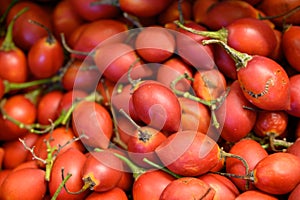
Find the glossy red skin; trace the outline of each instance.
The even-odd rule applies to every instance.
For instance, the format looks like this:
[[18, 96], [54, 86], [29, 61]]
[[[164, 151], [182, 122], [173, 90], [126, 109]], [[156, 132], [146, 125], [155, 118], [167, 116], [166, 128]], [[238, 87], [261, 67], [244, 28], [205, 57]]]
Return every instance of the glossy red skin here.
[[254, 126], [257, 115], [257, 112], [254, 110], [246, 109], [242, 106], [247, 106], [253, 108], [253, 105], [245, 98], [238, 82], [239, 81], [234, 81], [230, 86], [230, 90], [226, 98], [220, 108], [216, 110], [216, 114], [218, 121], [220, 125], [221, 137], [227, 141], [232, 142], [236, 142], [243, 138], [251, 131]]
[[130, 137], [128, 141], [128, 149], [127, 147], [129, 157], [133, 162], [142, 167], [146, 168], [153, 167], [142, 160], [145, 158], [155, 163], [160, 163], [160, 161], [155, 152], [155, 150], [161, 143], [167, 139], [167, 137], [161, 132], [150, 127], [144, 126], [146, 127], [141, 127], [140, 129], [135, 131], [133, 136]]
[[91, 188], [95, 191], [100, 192], [104, 192], [112, 189], [117, 186], [118, 183], [121, 179], [123, 174], [122, 172], [123, 168], [123, 164], [122, 161], [110, 152], [108, 151], [103, 151], [99, 152], [92, 152], [87, 158], [82, 169], [82, 177], [84, 181], [84, 182], [88, 181], [88, 183], [90, 178], [95, 184], [95, 186]]
[[249, 18], [241, 18], [236, 20], [229, 24], [226, 28], [228, 31], [228, 35], [227, 39], [228, 41], [228, 45], [237, 50], [241, 52], [247, 53], [251, 55], [258, 55], [265, 56], [269, 57], [273, 53], [276, 46], [277, 46], [277, 42], [275, 34], [272, 28], [262, 20], [255, 18], [247, 17]]
[[[81, 171], [84, 164], [87, 158], [86, 157], [82, 152], [75, 148], [70, 148], [58, 156], [55, 160], [53, 166], [51, 170], [49, 185], [48, 184], [50, 195], [53, 196], [62, 181], [62, 167], [64, 170], [64, 177], [66, 177], [68, 173], [72, 174], [72, 175], [68, 180], [66, 183], [66, 186], [69, 191], [75, 192], [80, 190], [84, 183], [82, 180], [82, 176]], [[79, 194], [75, 194], [77, 195], [67, 193], [65, 189], [63, 188], [57, 197], [58, 200], [61, 199], [69, 199], [78, 200], [82, 199], [87, 195], [89, 191], [88, 190]]]
[[183, 199], [190, 200], [198, 199], [209, 200], [213, 200], [214, 198], [215, 192], [213, 188], [203, 181], [194, 177], [183, 177], [173, 181], [165, 188], [160, 197], [160, 200], [179, 200]]
[[78, 14], [80, 16], [85, 20], [90, 21], [94, 21], [100, 19], [111, 19], [117, 17], [120, 13], [120, 11], [118, 7], [113, 5], [108, 4], [90, 5], [95, 1], [91, 0], [69, 0], [72, 7]]
[[300, 106], [299, 102], [300, 96], [300, 75], [296, 74], [290, 77], [290, 101], [291, 101], [290, 105], [290, 109], [286, 109], [287, 113], [291, 115], [296, 117], [300, 117]]
[[129, 140], [132, 135], [133, 137], [135, 130], [136, 132], [136, 128], [130, 121], [129, 123], [128, 119], [120, 115], [116, 117], [117, 125], [117, 130], [119, 135], [122, 142], [127, 145]]
[[215, 199], [222, 200], [235, 199], [240, 193], [238, 189], [230, 179], [224, 176], [218, 174], [208, 173], [198, 177], [198, 178], [206, 183], [212, 187], [215, 191], [216, 192], [214, 196]]
[[63, 67], [64, 61], [64, 51], [63, 47], [59, 41], [55, 39], [50, 42], [49, 41], [49, 37], [45, 36], [36, 41], [31, 47], [27, 55], [28, 62], [28, 66], [30, 70], [34, 77], [41, 79], [46, 78], [48, 78], [56, 74], [61, 67]]
[[[179, 56], [186, 62], [191, 65], [195, 68], [200, 70], [205, 69], [210, 69], [214, 68], [215, 65], [213, 61], [213, 50], [211, 45], [202, 45], [202, 40], [207, 39], [209, 38], [202, 36], [198, 34], [195, 34], [177, 27], [176, 31], [180, 32], [176, 34], [176, 38], [177, 50]], [[192, 21], [187, 21], [184, 25], [199, 31], [207, 31], [206, 27], [200, 24], [198, 24]]]
[[[162, 62], [171, 57], [173, 54], [175, 50], [176, 46], [175, 38], [173, 34], [166, 29], [161, 27], [147, 27], [142, 29], [140, 33], [138, 34], [136, 39], [135, 42], [135, 47], [137, 52], [142, 58], [148, 62], [152, 62], [154, 63], [158, 62]], [[151, 40], [148, 39], [151, 38]]]
[[68, 42], [68, 40], [73, 31], [79, 26], [84, 23], [84, 21], [73, 8], [71, 5], [70, 0], [61, 0], [63, 1], [59, 1], [53, 9], [52, 16], [53, 27], [53, 31], [54, 35], [58, 38], [60, 38], [60, 34], [63, 33]]
[[75, 100], [76, 101], [82, 99], [88, 95], [85, 91], [74, 89], [75, 90], [71, 90], [64, 93], [60, 101], [57, 111], [57, 115], [60, 116], [62, 113], [62, 111], [67, 112], [67, 110], [71, 107]]
[[169, 88], [158, 82], [152, 81], [148, 82], [148, 84], [146, 80], [142, 85], [138, 86], [138, 88], [133, 91], [132, 96], [133, 106], [136, 113], [139, 118], [148, 125], [153, 127], [161, 131], [171, 132], [170, 133], [178, 131], [179, 129], [181, 117], [181, 110], [179, 102], [176, 95]]
[[[16, 167], [27, 160], [27, 157], [29, 152], [28, 151], [19, 140], [20, 139], [14, 139], [16, 140], [9, 141], [2, 144], [2, 146], [5, 152], [2, 163], [4, 168], [7, 169], [12, 169]], [[27, 146], [31, 148], [34, 145], [37, 140], [39, 136], [37, 134], [29, 133], [22, 138], [25, 142]]]
[[[273, 60], [263, 56], [254, 55], [250, 61], [248, 61], [247, 66], [239, 69], [237, 73], [238, 79], [241, 87], [246, 98], [253, 104], [259, 108], [266, 110], [284, 110], [290, 108], [290, 83], [289, 78], [286, 72], [283, 67]], [[255, 97], [249, 94], [250, 93], [258, 94], [267, 93], [259, 97]], [[257, 76], [256, 77], [256, 81], [253, 81], [253, 75]], [[265, 89], [267, 84], [269, 86], [267, 90]]]
[[217, 143], [209, 137], [203, 133], [192, 130], [185, 131], [181, 131], [173, 134], [168, 137], [161, 145], [157, 147], [155, 151], [163, 164], [165, 166], [170, 170], [175, 173], [182, 176], [198, 176], [206, 173], [216, 165], [218, 164], [220, 157], [220, 150]]
[[216, 99], [222, 95], [225, 91], [227, 83], [226, 82], [225, 76], [217, 69], [213, 69], [209, 70], [199, 70], [195, 73], [193, 77], [194, 79], [192, 83], [193, 90], [198, 97], [205, 100], [209, 101], [215, 99]]
[[84, 199], [87, 200], [99, 200], [97, 199], [106, 200], [128, 200], [128, 197], [127, 197], [125, 192], [121, 189], [117, 187], [114, 188], [108, 191], [102, 192], [93, 192]]
[[13, 35], [14, 41], [18, 47], [19, 47], [23, 50], [28, 51], [32, 45], [38, 41], [38, 39], [43, 38], [41, 37], [47, 36], [47, 32], [34, 24], [29, 23], [28, 21], [29, 19], [35, 21], [36, 21], [51, 29], [52, 29], [51, 20], [48, 13], [45, 8], [34, 2], [28, 1], [21, 1], [23, 2], [19, 2], [13, 6], [8, 15], [6, 21], [7, 23], [10, 22], [14, 15], [26, 6], [30, 9], [23, 14], [22, 13], [22, 17], [18, 18], [15, 23], [13, 30]]
[[260, 111], [259, 113], [258, 111], [257, 119], [254, 126], [254, 131], [258, 136], [263, 137], [268, 136], [268, 134], [273, 134], [276, 136], [283, 136], [287, 129], [288, 123], [288, 114], [284, 111]]
[[[5, 109], [6, 114], [23, 123], [28, 125], [34, 123], [36, 119], [37, 114], [37, 110], [34, 104], [22, 94], [17, 94], [19, 95], [14, 95], [9, 98], [8, 98], [3, 107], [4, 111]], [[0, 121], [1, 132], [0, 133], [0, 140], [4, 141], [13, 140], [22, 137], [28, 132], [26, 129], [22, 128], [10, 121], [6, 119], [3, 119], [3, 116], [1, 116]]]
[[134, 0], [136, 1], [130, 0], [121, 0], [119, 1], [120, 9], [123, 11], [138, 17], [151, 17], [155, 16], [159, 14], [165, 9], [169, 6], [168, 5], [173, 1], [171, 0], [167, 0], [163, 1], [157, 0], [150, 0], [146, 1], [142, 0]]
[[[229, 151], [229, 153], [240, 156], [248, 163], [250, 171], [251, 170], [253, 170], [257, 163], [263, 159], [264, 158], [268, 156], [268, 154], [266, 150], [262, 148], [262, 146], [257, 142], [251, 139], [243, 139], [238, 142], [235, 143]], [[245, 175], [245, 168], [241, 161], [238, 160], [234, 158], [227, 158], [226, 161], [226, 172], [229, 173], [240, 175]], [[234, 183], [241, 191], [245, 191], [246, 190], [245, 185], [246, 181], [242, 179], [234, 178], [230, 178]], [[249, 186], [253, 189], [253, 184], [254, 183], [250, 182]]]
[[296, 139], [291, 146], [288, 147], [286, 152], [293, 154], [299, 157], [300, 159], [300, 139], [298, 138], [296, 138]]
[[[156, 74], [156, 80], [164, 84], [169, 87], [172, 82], [173, 81], [179, 76], [185, 74], [183, 73], [187, 73], [189, 77], [192, 77], [192, 69], [190, 65], [189, 65], [181, 59], [176, 57], [172, 58], [171, 58], [164, 62], [162, 64], [158, 69], [157, 73]], [[175, 88], [178, 90], [183, 91], [187, 91], [191, 89], [191, 81], [186, 79], [183, 79], [176, 84]]]
[[175, 178], [169, 174], [160, 170], [149, 170], [139, 176], [138, 177], [135, 181], [133, 185], [132, 192], [133, 199], [139, 200], [140, 199], [147, 200], [158, 199], [162, 195], [161, 194], [168, 184], [175, 180]]
[[182, 97], [178, 97], [182, 109], [181, 126], [182, 131], [183, 130], [196, 130], [203, 133], [207, 133], [210, 124], [211, 118], [210, 112], [208, 108], [204, 104]]
[[[169, 4], [169, 5], [163, 12], [159, 14], [158, 19], [158, 23], [159, 23], [163, 25], [175, 21], [173, 20], [178, 20], [180, 14], [178, 10], [178, 2], [176, 1], [174, 1]], [[192, 16], [192, 8], [193, 4], [191, 1], [185, 0], [180, 2], [182, 3], [180, 4], [182, 12], [182, 15], [185, 20], [190, 20]]]
[[0, 50], [0, 77], [5, 80], [7, 80], [11, 82], [21, 83], [26, 81], [27, 80], [29, 71], [27, 63], [27, 58], [24, 52], [24, 51], [17, 47], [9, 51], [6, 51]]
[[39, 169], [39, 166], [36, 161], [31, 158], [31, 160], [29, 160], [25, 161], [14, 168], [11, 170], [14, 171], [20, 170], [26, 168], [34, 168]]
[[1, 15], [3, 15], [5, 11], [6, 11], [10, 4], [11, 4], [12, 0], [7, 0], [9, 1], [1, 1], [0, 6], [0, 11]]
[[91, 67], [90, 63], [86, 61], [85, 63], [81, 60], [76, 59], [66, 70], [62, 78], [62, 84], [64, 89], [69, 91], [75, 89], [84, 91], [88, 93], [95, 90], [98, 84], [100, 77], [100, 75], [98, 69]]
[[[112, 19], [99, 19], [101, 20], [97, 20], [87, 23], [85, 23], [78, 27], [69, 38], [70, 46], [72, 48], [75, 50], [85, 52], [90, 52], [102, 42], [107, 39], [115, 35], [128, 30], [126, 24], [120, 21]], [[119, 42], [123, 41], [126, 34], [122, 34], [121, 38], [116, 36], [114, 42]], [[86, 58], [86, 56], [78, 55], [74, 55], [72, 54], [73, 57], [76, 57], [81, 59]]]
[[[298, 0], [283, 0], [277, 1], [279, 0], [264, 0], [259, 4], [258, 3], [257, 8], [263, 12], [268, 16], [276, 16], [289, 11], [296, 7], [300, 5]], [[298, 12], [293, 13], [293, 14], [286, 18], [285, 23], [288, 24], [299, 24], [300, 22], [300, 13]], [[270, 20], [275, 23], [279, 28], [283, 26], [283, 18], [281, 17], [277, 17]]]
[[0, 79], [0, 99], [2, 99], [2, 98], [5, 94], [6, 93], [5, 90], [4, 80], [1, 78]]
[[259, 189], [270, 194], [278, 195], [282, 194], [286, 194], [292, 191], [300, 182], [300, 158], [290, 153], [277, 152], [272, 154], [271, 154], [266, 157], [259, 162], [258, 162], [253, 171], [254, 181], [254, 185]]
[[57, 108], [58, 110], [59, 105], [64, 94], [62, 91], [58, 90], [53, 90], [43, 95], [39, 100], [37, 106], [37, 119], [38, 123], [45, 125], [55, 121], [58, 117]]
[[111, 43], [98, 46], [93, 59], [101, 74], [107, 79], [115, 83], [119, 82], [128, 83], [128, 72], [131, 66], [132, 70], [130, 74], [131, 78], [134, 79], [146, 77], [152, 75], [152, 70], [145, 65], [144, 66], [142, 61], [137, 61], [138, 56], [134, 49], [129, 45], [124, 43], [114, 42], [116, 43]]
[[294, 25], [289, 27], [283, 32], [282, 39], [282, 46], [285, 58], [286, 58], [288, 62], [295, 70], [300, 71], [300, 63], [298, 59], [297, 59], [300, 55], [300, 45], [298, 44], [300, 40], [299, 34], [300, 32], [300, 26], [298, 26]]
[[0, 186], [1, 186], [6, 177], [10, 174], [8, 173], [11, 173], [12, 170], [8, 169], [2, 169], [0, 172]]
[[218, 68], [226, 78], [228, 78], [232, 80], [237, 80], [237, 73], [236, 66], [234, 61], [231, 57], [221, 46], [217, 45], [215, 46], [214, 47], [214, 52], [213, 50], [214, 56], [214, 60]]
[[193, 5], [192, 12], [194, 21], [197, 23], [202, 24], [206, 21], [207, 21], [206, 17], [207, 17], [206, 13], [210, 7], [214, 4], [218, 2], [218, 0], [196, 0]]
[[242, 1], [218, 1], [218, 2], [214, 4], [207, 10], [206, 15], [206, 19], [207, 20], [202, 23], [207, 26], [209, 30], [217, 30], [223, 27], [225, 27], [234, 21], [238, 19], [248, 17], [257, 18], [259, 13], [257, 9], [250, 4], [246, 2]]
[[298, 184], [291, 192], [288, 197], [288, 200], [297, 200], [299, 198], [300, 194], [300, 184]]
[[[45, 195], [47, 190], [47, 184], [45, 180], [45, 171], [40, 169], [32, 168], [27, 168], [19, 170], [18, 170], [8, 174], [8, 175], [1, 185], [0, 192], [0, 198], [3, 199], [25, 199], [38, 200], [42, 199]], [[34, 190], [31, 188], [35, 188]]]
[[0, 169], [2, 169], [3, 162], [5, 154], [5, 151], [3, 147], [0, 147]]
[[242, 193], [236, 197], [236, 200], [254, 200], [252, 199], [259, 200], [278, 200], [278, 198], [269, 194], [262, 192], [258, 190], [249, 190], [247, 191], [246, 191]]
[[255, 6], [255, 5], [259, 4], [262, 0], [242, 0], [250, 4]]
[[277, 29], [273, 29], [273, 31], [274, 31], [277, 42], [277, 44], [274, 50], [273, 49], [273, 53], [270, 55], [270, 59], [271, 58], [280, 63], [282, 60], [283, 62], [284, 57], [284, 53], [283, 49], [282, 40], [283, 32]]
[[100, 79], [97, 85], [96, 90], [96, 91], [100, 93], [103, 98], [102, 101], [103, 102], [102, 104], [108, 107], [110, 106], [111, 102], [111, 97], [113, 92], [115, 88], [115, 83], [104, 78]]
[[82, 137], [81, 141], [86, 145], [96, 148], [107, 149], [110, 143], [111, 138], [113, 133], [113, 125], [112, 118], [110, 114], [107, 109], [100, 104], [95, 102], [89, 101], [82, 101], [77, 105], [72, 114], [72, 126], [76, 135], [79, 136], [85, 134], [87, 138]]
[[[40, 137], [38, 139], [35, 144], [34, 152], [38, 157], [42, 159], [46, 159], [47, 157], [47, 145], [45, 141], [49, 140], [51, 136], [51, 140], [50, 143], [51, 147], [56, 147], [59, 145], [64, 145], [68, 142], [72, 141], [74, 139], [75, 135], [73, 130], [69, 127], [65, 127], [61, 126], [63, 127], [58, 127], [56, 128], [51, 132], [44, 134]], [[75, 142], [72, 142], [61, 149], [57, 155], [59, 155], [66, 151], [70, 148], [75, 148], [83, 152], [86, 150], [80, 140]], [[36, 160], [40, 167], [44, 168], [45, 164], [38, 160]]]
[[[127, 163], [122, 160], [123, 168], [121, 169], [122, 175], [120, 180], [116, 186], [116, 187], [121, 189], [127, 192], [128, 192], [132, 189], [132, 185], [133, 185], [135, 179], [132, 173], [132, 171]], [[112, 146], [112, 147], [108, 149], [110, 151], [114, 153], [116, 153], [129, 159], [127, 151], [122, 149], [117, 146]]]
[[114, 88], [113, 94], [112, 94], [110, 102], [114, 107], [116, 116], [120, 116], [121, 114], [119, 113], [120, 109], [124, 109], [122, 110], [129, 115], [135, 122], [139, 124], [141, 121], [136, 112], [133, 105], [132, 96], [132, 86], [131, 84], [128, 84], [124, 85], [121, 91], [118, 91], [118, 87]]

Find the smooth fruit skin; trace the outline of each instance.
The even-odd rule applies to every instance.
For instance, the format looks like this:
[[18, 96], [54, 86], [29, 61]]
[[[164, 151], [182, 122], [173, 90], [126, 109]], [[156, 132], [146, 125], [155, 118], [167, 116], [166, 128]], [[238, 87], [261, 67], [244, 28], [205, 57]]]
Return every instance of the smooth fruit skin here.
[[300, 36], [299, 38], [300, 30], [300, 26], [298, 26], [294, 25], [287, 28], [284, 32], [282, 36], [282, 46], [285, 58], [286, 58], [288, 62], [295, 70], [300, 71], [300, 63], [298, 59], [300, 55]]
[[300, 193], [300, 184], [298, 184], [291, 192], [289, 195], [288, 200], [295, 200], [299, 199]]
[[50, 123], [55, 121], [59, 116], [57, 112], [58, 106], [59, 108], [60, 101], [62, 98], [64, 93], [62, 91], [58, 90], [54, 90], [52, 91], [47, 93], [42, 96], [39, 100], [37, 104], [37, 119], [38, 123], [43, 124], [50, 124]]
[[[3, 108], [7, 115], [11, 116], [12, 117], [22, 123], [26, 124], [30, 124], [34, 123], [36, 119], [37, 111], [35, 105], [28, 99], [22, 94], [20, 94], [9, 97], [3, 106]], [[23, 136], [28, 132], [27, 129], [21, 128], [17, 125], [7, 119], [5, 119], [2, 114], [0, 120], [0, 140], [6, 141], [9, 140], [17, 139]]]
[[252, 199], [259, 200], [278, 200], [278, 198], [269, 194], [262, 192], [258, 190], [249, 190], [247, 191], [246, 191], [242, 193], [235, 198], [235, 200], [254, 200]]
[[159, 159], [155, 153], [154, 150], [155, 152], [156, 147], [160, 145], [167, 137], [161, 132], [150, 127], [146, 126], [147, 127], [142, 127], [134, 132], [134, 135], [130, 137], [127, 144], [128, 148], [127, 149], [129, 158], [138, 165], [144, 167], [144, 168], [153, 167], [143, 161], [144, 157], [151, 161], [155, 163], [159, 163]]
[[82, 179], [84, 180], [85, 184], [88, 183], [93, 183], [90, 188], [91, 189], [98, 192], [104, 192], [112, 189], [116, 187], [118, 183], [121, 179], [123, 174], [123, 164], [121, 160], [114, 155], [113, 154], [113, 153], [108, 150], [103, 150], [105, 151], [97, 152], [91, 152], [87, 158], [82, 168]]
[[260, 161], [255, 167], [253, 171], [254, 179], [254, 186], [261, 190], [268, 193], [277, 195], [286, 194], [292, 191], [300, 182], [300, 158], [294, 155], [289, 153], [278, 152], [269, 155]]
[[64, 51], [63, 47], [60, 43], [59, 41], [55, 40], [52, 42], [48, 42], [48, 37], [44, 37], [36, 41], [31, 47], [27, 55], [28, 62], [28, 66], [31, 72], [35, 77], [39, 79], [48, 78], [55, 75], [62, 66], [63, 68], [64, 58]]
[[220, 127], [221, 137], [227, 141], [232, 142], [236, 142], [243, 138], [250, 132], [254, 125], [257, 116], [257, 112], [250, 109], [246, 109], [242, 106], [247, 106], [253, 108], [253, 106], [245, 97], [239, 85], [238, 81], [234, 81], [230, 86], [230, 90], [225, 100], [221, 106], [216, 112], [217, 117], [221, 125]]
[[286, 109], [287, 113], [291, 115], [296, 117], [300, 117], [300, 105], [299, 101], [300, 97], [300, 74], [296, 74], [290, 77], [290, 99], [291, 103], [290, 108]]
[[136, 89], [133, 91], [132, 98], [134, 109], [140, 119], [147, 124], [161, 131], [165, 131], [170, 133], [178, 131], [180, 126], [181, 115], [181, 111], [180, 104], [176, 95], [166, 86], [158, 82], [154, 81], [149, 82], [145, 81]]
[[16, 47], [15, 49], [8, 51], [1, 50], [0, 53], [0, 76], [3, 80], [7, 80], [11, 82], [21, 83], [26, 81], [28, 79], [28, 75], [29, 71], [27, 63], [27, 58], [25, 54], [20, 48]]
[[[267, 152], [259, 143], [254, 140], [250, 139], [243, 139], [234, 144], [229, 151], [229, 153], [240, 156], [241, 157], [248, 163], [249, 169], [249, 170], [253, 170], [259, 161], [268, 156]], [[242, 163], [242, 162], [237, 159], [233, 158], [227, 158], [225, 163], [226, 167], [226, 172], [228, 173], [240, 175], [245, 175], [245, 167]], [[244, 191], [246, 190], [245, 186], [246, 182], [245, 180], [236, 178], [230, 178], [239, 189], [239, 190]], [[252, 187], [253, 189], [253, 184], [251, 181], [249, 185], [251, 189]]]
[[168, 169], [177, 174], [183, 176], [198, 176], [207, 173], [211, 169], [218, 164], [220, 157], [220, 150], [216, 142], [212, 139], [203, 133], [192, 130], [191, 131], [187, 130], [188, 131], [180, 131], [169, 136], [161, 145], [157, 147], [155, 151], [162, 162]]
[[[69, 172], [72, 175], [66, 183], [66, 186], [69, 191], [75, 192], [80, 190], [83, 185], [81, 170], [86, 160], [86, 155], [82, 152], [75, 148], [70, 148], [61, 154], [55, 159], [51, 172], [50, 180], [48, 185], [49, 189], [50, 195], [53, 196], [58, 188], [62, 181], [62, 174], [65, 178]], [[88, 191], [82, 192], [78, 194], [74, 195], [75, 194], [70, 194], [63, 188], [57, 197], [57, 200], [61, 199], [80, 200], [84, 198], [88, 193]], [[62, 173], [62, 168], [64, 170]]]
[[[176, 47], [175, 38], [174, 36], [168, 29], [156, 27], [146, 27], [138, 34], [136, 39], [135, 42], [135, 47], [138, 54], [146, 61], [155, 63], [156, 62], [162, 62], [166, 60], [172, 56], [174, 52]], [[151, 38], [151, 40], [148, 39]]]
[[84, 135], [88, 136], [81, 138], [82, 144], [92, 147], [102, 148], [104, 149], [108, 148], [113, 132], [113, 124], [112, 119], [109, 112], [100, 104], [95, 102], [87, 101], [81, 101], [76, 107], [73, 112], [72, 117], [72, 125], [76, 136]]
[[108, 191], [104, 192], [97, 192], [95, 191], [93, 192], [84, 199], [86, 200], [100, 200], [98, 199], [105, 200], [128, 200], [128, 198], [125, 192], [121, 189], [117, 187], [114, 188]]
[[70, 5], [75, 11], [75, 12], [85, 20], [90, 21], [94, 21], [98, 19], [102, 19], [113, 18], [117, 17], [120, 12], [119, 8], [117, 6], [110, 4], [105, 4], [93, 5], [91, 4], [95, 1], [91, 0], [70, 0]]
[[17, 199], [30, 200], [40, 200], [45, 196], [47, 189], [47, 184], [45, 180], [45, 171], [40, 169], [34, 168], [25, 168], [9, 173], [1, 185], [0, 190], [0, 199], [3, 200]]
[[135, 181], [133, 185], [132, 190], [133, 199], [136, 200], [148, 200], [159, 199], [159, 198], [161, 194], [168, 184], [175, 180], [175, 177], [174, 177], [167, 173], [163, 171], [159, 170], [150, 170], [140, 175]]
[[245, 18], [238, 19], [229, 24], [226, 28], [228, 31], [228, 45], [237, 50], [251, 55], [259, 55], [269, 57], [273, 52], [277, 44], [276, 36], [272, 28], [262, 20], [254, 18], [249, 17]]
[[163, 0], [165, 1], [157, 0], [120, 0], [119, 3], [121, 10], [128, 13], [138, 17], [152, 17], [159, 14], [165, 9], [169, 6], [170, 2], [173, 2], [170, 0]]
[[49, 13], [48, 12], [45, 8], [38, 4], [34, 2], [28, 1], [22, 1], [24, 2], [19, 2], [13, 6], [11, 10], [10, 10], [6, 19], [7, 23], [10, 22], [14, 15], [18, 12], [25, 7], [29, 7], [28, 11], [23, 14], [22, 17], [18, 18], [15, 23], [13, 30], [13, 37], [16, 45], [23, 50], [28, 51], [33, 44], [38, 40], [43, 37], [47, 35], [47, 32], [42, 29], [34, 24], [29, 23], [28, 21], [29, 19], [40, 23], [51, 29], [52, 29], [51, 21], [51, 17], [49, 17]]

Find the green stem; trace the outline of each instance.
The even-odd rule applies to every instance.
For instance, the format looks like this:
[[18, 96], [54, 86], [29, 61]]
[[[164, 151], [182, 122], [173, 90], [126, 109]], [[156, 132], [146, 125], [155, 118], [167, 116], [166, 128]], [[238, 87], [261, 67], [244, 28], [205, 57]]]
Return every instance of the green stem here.
[[17, 18], [20, 16], [30, 8], [26, 7], [21, 10], [14, 16], [12, 20], [9, 24], [7, 30], [7, 32], [1, 47], [0, 50], [5, 51], [9, 51], [16, 48], [16, 47], [13, 41], [13, 32], [12, 34], [13, 30], [14, 24]]
[[246, 67], [249, 60], [250, 61], [252, 58], [253, 57], [245, 53], [240, 52], [229, 46], [224, 42], [220, 40], [215, 39], [211, 39], [209, 40], [203, 40], [202, 43], [204, 45], [212, 44], [215, 43], [221, 45], [224, 49], [231, 57], [235, 62], [237, 68], [237, 72], [240, 68]]
[[46, 41], [48, 44], [53, 44], [57, 41], [56, 40], [54, 36], [48, 27], [45, 26], [45, 25], [33, 20], [29, 20], [29, 23], [31, 23], [41, 27], [42, 28], [46, 31], [48, 35]]
[[87, 52], [79, 51], [72, 49], [68, 46], [65, 38], [63, 33], [59, 34], [61, 35], [61, 41], [63, 46], [68, 53], [79, 55], [88, 56], [93, 56], [93, 53]]
[[77, 105], [77, 104], [83, 100], [90, 101], [98, 101], [102, 98], [101, 97], [97, 92], [93, 93], [92, 93], [86, 97], [78, 101], [73, 103], [69, 109], [66, 112], [62, 112], [62, 113], [54, 122], [49, 125], [42, 125], [38, 123], [34, 124], [25, 124], [19, 121], [8, 115], [7, 114], [3, 108], [4, 105], [6, 101], [6, 99], [2, 99], [0, 103], [0, 109], [2, 114], [4, 118], [12, 122], [18, 126], [19, 128], [23, 128], [28, 130], [29, 132], [37, 134], [43, 134], [48, 132], [59, 125], [66, 125], [66, 124], [70, 118], [73, 111]]
[[157, 164], [153, 162], [146, 158], [144, 158], [143, 161], [152, 166], [169, 174], [178, 179], [179, 178], [183, 177], [173, 172], [168, 169]]
[[130, 160], [124, 156], [117, 153], [114, 153], [114, 155], [120, 159], [128, 165], [128, 166], [131, 170], [133, 174], [134, 179], [136, 179], [142, 174], [146, 172], [147, 171], [143, 168], [139, 167], [136, 165]]
[[[270, 132], [272, 133], [267, 133], [267, 134], [269, 138], [269, 143], [271, 148], [274, 152], [283, 151], [284, 151], [289, 147], [294, 144], [293, 142], [289, 142], [284, 139], [283, 140], [277, 139], [276, 140], [277, 134]], [[278, 150], [276, 147], [282, 147], [286, 149], [284, 149]]]
[[12, 0], [5, 11], [0, 18], [0, 37], [4, 37], [6, 32], [5, 20], [6, 20], [8, 14], [11, 9], [19, 0]]
[[[221, 150], [220, 152], [221, 154], [221, 158], [233, 158], [237, 159], [242, 162], [242, 163], [245, 168], [245, 173], [246, 175], [244, 176], [249, 177], [250, 177], [250, 171], [249, 166], [246, 160], [240, 156], [238, 155], [233, 154], [225, 152], [226, 151]], [[250, 185], [248, 178], [245, 186], [246, 189], [249, 189], [249, 183]]]
[[57, 82], [61, 80], [61, 76], [53, 76], [53, 77], [45, 79], [41, 79], [27, 82], [21, 83], [16, 83], [10, 82], [6, 80], [3, 80], [3, 81], [5, 88], [5, 93], [7, 93], [13, 90], [23, 89], [28, 88], [30, 87], [44, 84], [53, 83]]
[[203, 36], [208, 37], [212, 39], [217, 39], [222, 41], [226, 43], [227, 43], [228, 34], [228, 30], [226, 28], [222, 28], [216, 31], [203, 31], [197, 30], [193, 28], [185, 26], [181, 21], [175, 20], [177, 21], [174, 21], [175, 24], [184, 30], [185, 30], [194, 34]]
[[216, 99], [210, 100], [208, 100], [202, 99], [189, 93], [190, 92], [184, 92], [176, 89], [176, 84], [182, 79], [194, 80], [186, 73], [183, 74], [179, 76], [171, 82], [170, 87], [175, 94], [191, 100], [194, 101], [198, 102], [205, 105], [209, 107], [211, 112], [211, 115], [213, 122], [214, 127], [219, 128], [220, 126], [220, 125], [215, 114], [215, 111], [222, 105], [226, 98], [229, 92], [229, 87], [226, 91], [224, 95], [222, 95]]
[[[62, 181], [52, 197], [51, 196], [51, 200], [56, 200], [59, 194], [68, 180], [71, 178], [72, 174], [69, 173], [65, 176], [67, 177], [64, 177]], [[62, 174], [64, 170], [65, 169], [62, 169]]]

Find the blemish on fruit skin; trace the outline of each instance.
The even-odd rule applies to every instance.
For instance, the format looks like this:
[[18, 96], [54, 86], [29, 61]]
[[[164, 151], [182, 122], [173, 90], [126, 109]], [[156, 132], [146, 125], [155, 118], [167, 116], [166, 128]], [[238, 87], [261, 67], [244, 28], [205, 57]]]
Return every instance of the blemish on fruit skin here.
[[255, 93], [249, 90], [248, 90], [243, 86], [241, 86], [242, 90], [249, 94], [251, 97], [256, 98], [256, 99], [265, 95], [269, 92], [269, 90], [270, 86], [274, 86], [274, 81], [271, 77], [270, 80], [269, 78], [267, 82], [266, 82], [264, 90], [260, 93]]

